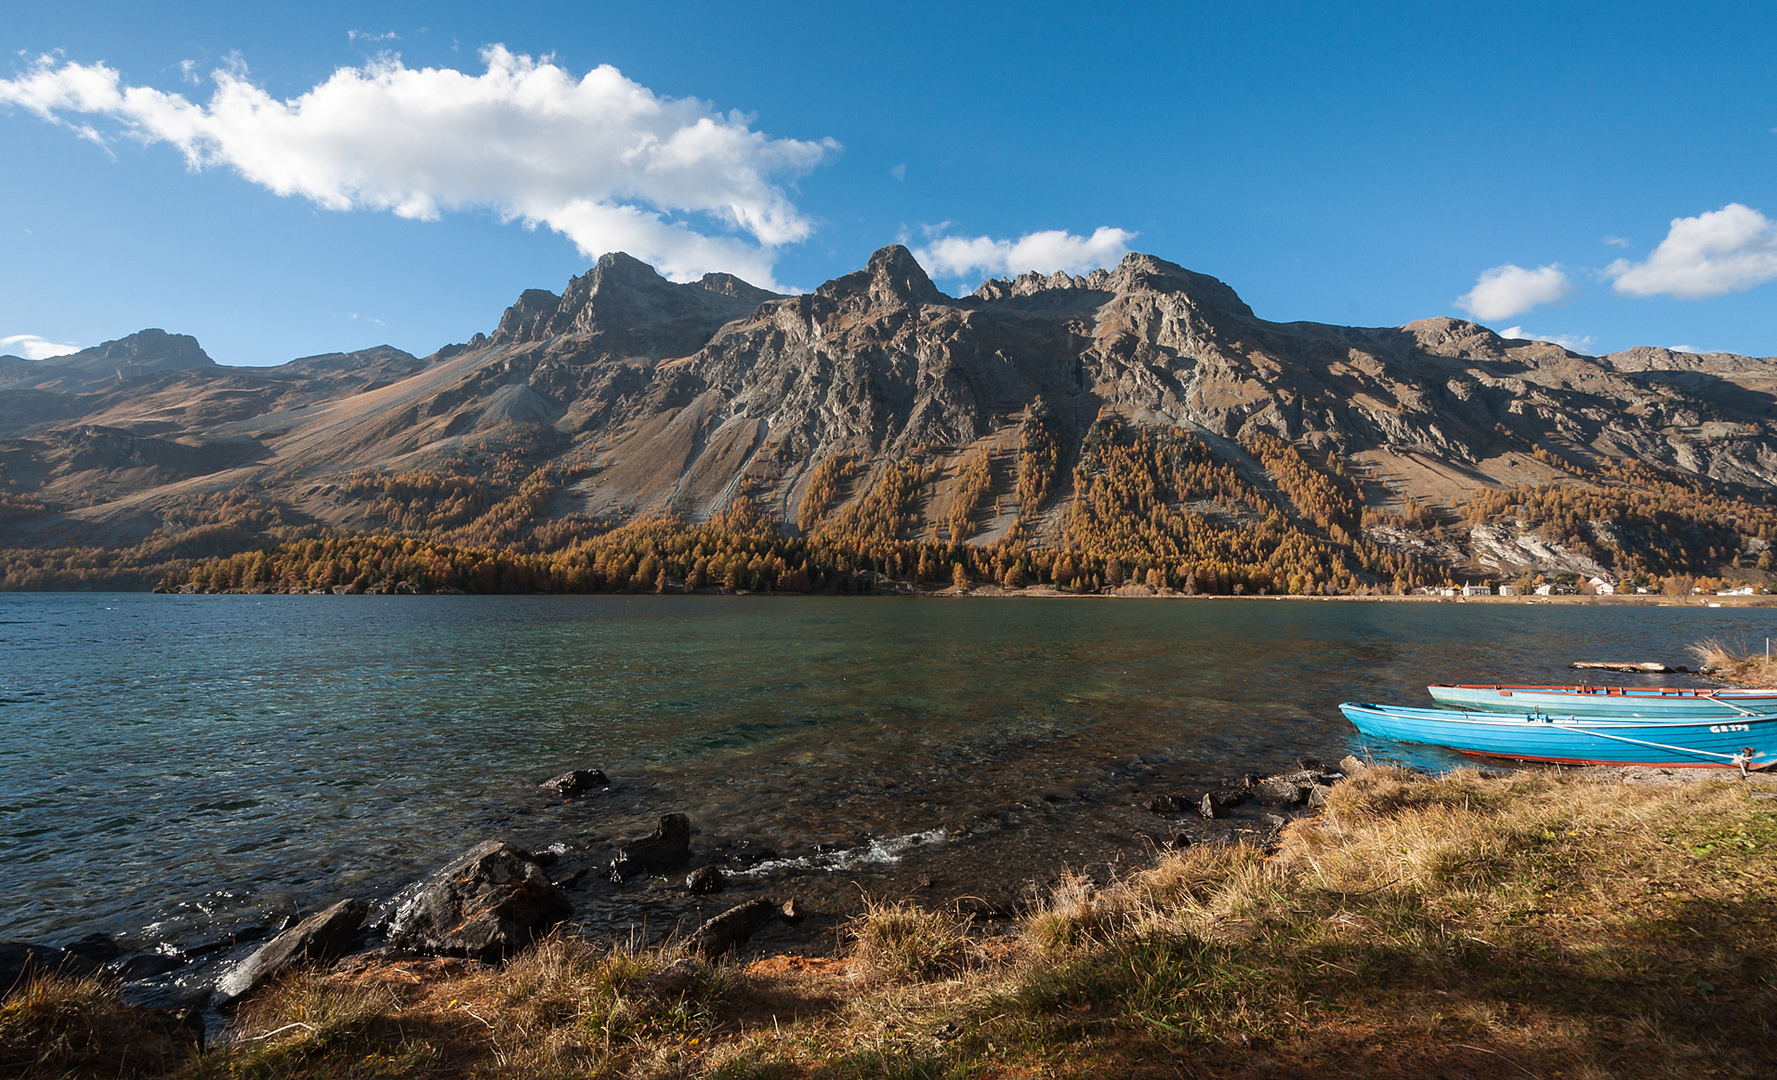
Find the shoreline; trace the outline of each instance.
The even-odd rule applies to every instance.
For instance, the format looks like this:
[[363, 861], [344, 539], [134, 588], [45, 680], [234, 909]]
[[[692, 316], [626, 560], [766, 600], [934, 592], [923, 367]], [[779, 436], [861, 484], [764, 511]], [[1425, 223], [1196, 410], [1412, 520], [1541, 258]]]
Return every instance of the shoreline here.
[[[586, 945], [558, 935], [500, 965], [389, 953], [348, 956], [294, 969], [242, 1004], [205, 1070], [302, 1065], [303, 1075], [346, 1076], [373, 1050], [398, 1074], [481, 1075], [487, 1069], [631, 1076], [820, 1077], [838, 1060], [845, 1075], [1170, 1075], [1175, 1062], [1233, 1077], [1339, 1063], [1366, 1075], [1406, 1077], [1449, 1068], [1488, 1075], [1500, 1056], [1542, 1075], [1663, 1062], [1653, 1075], [1718, 1068], [1726, 1075], [1756, 1075], [1776, 1062], [1755, 1018], [1777, 998], [1755, 957], [1777, 922], [1777, 779], [1605, 768], [1414, 773], [1363, 764], [1327, 787], [1320, 806], [1249, 843], [1201, 843], [1159, 852], [1117, 874], [1054, 878], [1020, 910], [992, 918], [882, 897], [836, 925], [825, 950], [756, 937], [736, 953], [699, 951], [696, 935], [648, 946]], [[155, 1076], [196, 1076], [190, 1029], [163, 1015], [149, 1035], [166, 1048]], [[65, 990], [54, 1008], [116, 1009], [97, 986], [84, 998]], [[1630, 1021], [1635, 1015], [1662, 1018], [1654, 1041]], [[1634, 978], [1612, 974], [1633, 957]]]
[[[1344, 594], [1314, 595], [1284, 594], [1247, 595], [1190, 593], [1168, 588], [1156, 592], [1144, 586], [1091, 593], [1067, 592], [1048, 585], [1014, 589], [991, 585], [962, 590], [952, 587], [943, 589], [891, 588], [850, 593], [833, 590], [806, 593], [705, 588], [694, 590], [587, 592], [502, 592], [468, 593], [458, 590], [425, 590], [358, 592], [339, 590], [122, 590], [116, 592], [132, 595], [265, 596], [385, 595], [390, 596], [586, 596], [631, 597], [666, 596], [738, 597], [883, 598], [887, 597], [1103, 600], [1199, 600], [1206, 601], [1385, 602], [1474, 604], [1758, 608], [1777, 607], [1777, 595], [1721, 596], [1698, 594], [1679, 598], [1665, 595], [1555, 596], [1442, 596], [1378, 594], [1366, 595]], [[68, 595], [105, 595], [99, 590], [34, 590], [30, 591]]]

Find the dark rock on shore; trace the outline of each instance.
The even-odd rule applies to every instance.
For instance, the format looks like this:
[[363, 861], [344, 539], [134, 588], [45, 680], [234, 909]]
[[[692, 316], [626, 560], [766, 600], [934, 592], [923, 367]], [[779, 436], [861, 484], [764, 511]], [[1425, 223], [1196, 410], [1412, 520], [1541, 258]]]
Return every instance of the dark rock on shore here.
[[543, 782], [540, 786], [566, 799], [576, 798], [589, 792], [604, 789], [610, 787], [610, 781], [601, 770], [584, 770], [576, 769]]
[[34, 975], [61, 972], [82, 975], [96, 971], [99, 965], [79, 954], [56, 946], [15, 941], [0, 942], [0, 996], [9, 993], [21, 986]]
[[122, 951], [110, 935], [103, 933], [94, 933], [61, 947], [63, 951], [96, 966], [104, 964], [117, 958]]
[[1196, 812], [1207, 819], [1218, 819], [1226, 817], [1229, 810], [1247, 801], [1248, 793], [1244, 788], [1230, 785], [1207, 790], [1199, 789], [1198, 793], [1165, 794], [1155, 797], [1148, 802], [1147, 809], [1158, 814], [1172, 814]]
[[121, 957], [107, 964], [104, 969], [106, 973], [123, 982], [131, 982], [154, 978], [177, 970], [189, 961], [186, 956], [163, 952], [140, 952]]
[[643, 981], [643, 990], [650, 995], [657, 997], [676, 997], [684, 995], [696, 987], [702, 975], [702, 969], [697, 960], [682, 956]]
[[508, 957], [572, 915], [572, 905], [527, 852], [503, 841], [487, 841], [469, 850], [431, 876], [395, 910], [387, 931], [394, 945], [414, 951], [494, 961]]
[[610, 876], [614, 882], [620, 883], [651, 871], [668, 869], [682, 865], [689, 859], [690, 822], [687, 815], [674, 813], [663, 816], [655, 831], [649, 836], [625, 842], [620, 848], [618, 857], [611, 863]]
[[1261, 781], [1253, 788], [1259, 803], [1268, 807], [1291, 807], [1303, 805], [1307, 802], [1309, 785], [1296, 783], [1281, 779], [1274, 778]]
[[690, 943], [695, 950], [707, 956], [719, 956], [736, 949], [773, 918], [780, 910], [777, 904], [768, 899], [759, 898], [734, 907], [707, 921], [691, 936]]
[[345, 899], [306, 919], [282, 933], [227, 972], [218, 982], [212, 1002], [218, 1008], [225, 1008], [248, 996], [274, 977], [304, 963], [329, 961], [345, 954], [355, 942], [370, 907], [359, 899]]
[[179, 951], [186, 957], [196, 957], [230, 950], [240, 945], [263, 939], [271, 929], [260, 925], [249, 925], [238, 929], [222, 937], [206, 942], [184, 948]]
[[1227, 817], [1230, 810], [1246, 801], [1246, 794], [1240, 791], [1226, 790], [1205, 792], [1197, 806], [1202, 818], [1213, 820]]

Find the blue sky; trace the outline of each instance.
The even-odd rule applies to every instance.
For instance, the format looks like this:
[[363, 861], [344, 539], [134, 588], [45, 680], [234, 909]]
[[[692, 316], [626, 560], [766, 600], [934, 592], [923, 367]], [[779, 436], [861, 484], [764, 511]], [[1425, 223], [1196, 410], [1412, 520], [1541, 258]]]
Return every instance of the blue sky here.
[[717, 268], [800, 289], [854, 269], [879, 245], [904, 240], [949, 291], [1018, 269], [1082, 269], [1135, 248], [1227, 280], [1264, 318], [1381, 325], [1454, 314], [1603, 352], [1645, 343], [1777, 356], [1777, 7], [1763, 4], [1185, 5], [852, 5], [610, 4], [30, 4], [0, 1], [0, 342], [0, 353], [91, 345], [150, 325], [195, 335], [221, 363], [262, 364], [388, 342], [421, 355], [489, 328], [524, 287], [559, 288], [600, 250], [623, 246], [682, 277]]

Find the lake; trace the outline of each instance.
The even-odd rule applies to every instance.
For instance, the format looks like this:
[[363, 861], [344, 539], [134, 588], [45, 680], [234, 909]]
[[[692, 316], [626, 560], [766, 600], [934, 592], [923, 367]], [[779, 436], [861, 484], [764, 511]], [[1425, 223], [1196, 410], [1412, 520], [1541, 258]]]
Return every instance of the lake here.
[[[586, 850], [646, 830], [665, 811], [689, 813], [701, 848], [741, 841], [783, 853], [852, 850], [848, 873], [891, 864], [913, 839], [949, 845], [954, 888], [974, 887], [967, 866], [1013, 879], [1044, 859], [1083, 865], [1130, 840], [1150, 816], [1132, 806], [1143, 789], [1184, 778], [1294, 769], [1299, 758], [1369, 753], [1438, 768], [1458, 759], [1436, 749], [1366, 745], [1334, 707], [1348, 699], [1427, 705], [1426, 682], [1575, 682], [1565, 665], [1575, 659], [1690, 660], [1685, 647], [1708, 634], [1758, 647], [1777, 630], [1773, 609], [1226, 600], [681, 597], [401, 597], [10, 594], [0, 596], [0, 915], [8, 938], [57, 940], [100, 929], [136, 942], [181, 939], [350, 895], [386, 896], [474, 842], [496, 835], [538, 847], [562, 840]], [[537, 782], [572, 767], [601, 767], [617, 785], [607, 795], [568, 805], [539, 795]]]

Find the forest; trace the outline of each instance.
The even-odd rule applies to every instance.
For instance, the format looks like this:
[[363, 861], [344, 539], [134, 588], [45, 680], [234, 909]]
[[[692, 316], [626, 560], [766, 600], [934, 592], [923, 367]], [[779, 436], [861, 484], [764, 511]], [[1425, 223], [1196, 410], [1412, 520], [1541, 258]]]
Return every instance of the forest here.
[[[1062, 440], [1041, 400], [1026, 411], [1009, 464], [982, 447], [945, 463], [932, 451], [880, 464], [872, 475], [858, 455], [834, 454], [813, 467], [792, 522], [778, 520], [743, 486], [725, 511], [700, 522], [662, 513], [623, 523], [559, 509], [561, 493], [592, 468], [583, 462], [534, 464], [515, 454], [401, 472], [360, 471], [341, 482], [345, 495], [365, 505], [361, 529], [344, 530], [296, 520], [249, 488], [192, 499], [156, 534], [130, 546], [21, 549], [0, 552], [0, 588], [147, 588], [202, 592], [864, 592], [1047, 587], [1070, 593], [1145, 590], [1188, 594], [1321, 595], [1400, 593], [1462, 581], [1506, 581], [1512, 577], [1434, 557], [1439, 544], [1478, 525], [1508, 522], [1654, 591], [1734, 580], [1736, 570], [1768, 571], [1776, 509], [1632, 462], [1584, 466], [1536, 452], [1567, 475], [1561, 482], [1484, 491], [1453, 507], [1432, 507], [1355, 480], [1337, 453], [1317, 454], [1263, 431], [1250, 431], [1238, 442], [1245, 462], [1229, 461], [1191, 432], [1103, 415], [1086, 430], [1070, 475], [1062, 476]], [[948, 499], [930, 498], [947, 482]]]

